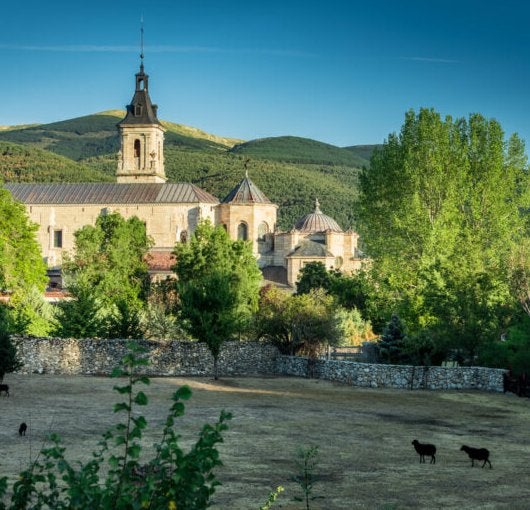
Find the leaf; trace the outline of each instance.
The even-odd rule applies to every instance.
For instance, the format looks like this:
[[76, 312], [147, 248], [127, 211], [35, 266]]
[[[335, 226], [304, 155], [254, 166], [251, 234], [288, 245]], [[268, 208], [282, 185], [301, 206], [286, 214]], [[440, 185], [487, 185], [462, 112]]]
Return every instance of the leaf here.
[[146, 395], [142, 392], [141, 391], [137, 393], [134, 399], [134, 403], [138, 404], [136, 405], [144, 406], [148, 404], [148, 399]]

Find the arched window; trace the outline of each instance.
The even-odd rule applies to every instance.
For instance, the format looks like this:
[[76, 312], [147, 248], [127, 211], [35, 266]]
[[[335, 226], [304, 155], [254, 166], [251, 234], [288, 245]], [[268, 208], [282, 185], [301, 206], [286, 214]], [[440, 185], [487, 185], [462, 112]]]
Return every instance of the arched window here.
[[134, 157], [136, 158], [140, 158], [141, 148], [141, 143], [139, 139], [136, 139], [134, 142]]
[[238, 229], [237, 234], [238, 240], [247, 240], [248, 238], [248, 227], [246, 223], [243, 222], [238, 225]]
[[267, 223], [265, 222], [261, 222], [258, 227], [258, 239], [259, 241], [263, 241], [265, 240], [265, 236], [268, 232], [269, 234], [269, 227]]
[[183, 230], [180, 235], [180, 242], [182, 243], [186, 243], [187, 241], [188, 235], [187, 230]]
[[227, 225], [223, 223], [224, 224], [221, 224], [225, 231], [225, 232], [229, 232], [228, 231]]

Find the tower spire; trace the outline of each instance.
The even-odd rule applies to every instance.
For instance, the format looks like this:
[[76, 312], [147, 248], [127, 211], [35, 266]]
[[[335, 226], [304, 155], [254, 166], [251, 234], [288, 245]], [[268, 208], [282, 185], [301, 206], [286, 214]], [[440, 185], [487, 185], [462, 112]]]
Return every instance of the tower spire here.
[[141, 50], [140, 54], [141, 62], [140, 69], [142, 73], [144, 70], [144, 22], [143, 13], [141, 16], [141, 33], [140, 42]]

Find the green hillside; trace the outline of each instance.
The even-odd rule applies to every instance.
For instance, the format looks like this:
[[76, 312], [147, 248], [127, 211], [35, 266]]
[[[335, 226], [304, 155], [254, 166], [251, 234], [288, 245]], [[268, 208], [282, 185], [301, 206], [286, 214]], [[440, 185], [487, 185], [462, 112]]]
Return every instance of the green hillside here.
[[75, 162], [67, 158], [33, 147], [0, 141], [0, 178], [7, 182], [96, 182], [113, 180], [112, 177], [88, 165]]
[[[241, 141], [215, 136], [194, 128], [163, 121], [165, 129], [165, 167], [169, 182], [192, 182], [221, 199], [243, 178], [247, 169], [251, 178], [273, 202], [279, 205], [278, 228], [289, 230], [300, 216], [313, 211], [315, 198], [319, 199], [323, 212], [335, 218], [344, 229], [354, 225], [353, 208], [357, 193], [358, 168], [366, 164], [366, 160], [348, 150], [312, 140], [295, 137], [280, 137], [235, 144]], [[6, 181], [71, 182], [114, 180], [119, 142], [116, 125], [124, 115], [124, 111], [108, 111], [101, 113], [48, 124], [0, 131], [0, 164], [1, 174]]]
[[248, 157], [300, 164], [309, 164], [342, 165], [354, 167], [362, 167], [368, 163], [365, 159], [348, 150], [311, 139], [291, 136], [275, 137], [258, 139], [236, 145], [231, 150], [232, 153]]
[[352, 153], [358, 157], [364, 159], [367, 163], [368, 167], [372, 154], [375, 149], [382, 146], [379, 144], [375, 144], [373, 145], [357, 145], [345, 147], [343, 149], [348, 151]]

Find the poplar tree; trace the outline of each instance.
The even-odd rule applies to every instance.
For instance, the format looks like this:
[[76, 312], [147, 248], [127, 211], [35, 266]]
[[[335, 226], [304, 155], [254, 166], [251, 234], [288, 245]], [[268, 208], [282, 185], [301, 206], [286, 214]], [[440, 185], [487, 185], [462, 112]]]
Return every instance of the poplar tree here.
[[361, 173], [358, 215], [358, 227], [366, 251], [373, 260], [372, 270], [381, 292], [386, 293], [387, 314], [395, 312], [406, 321], [412, 335], [423, 329], [441, 329], [473, 355], [481, 343], [492, 339], [504, 325], [515, 299], [510, 290], [508, 262], [515, 248], [526, 235], [523, 210], [528, 209], [528, 171], [523, 141], [515, 135], [506, 141], [500, 124], [476, 114], [464, 119], [443, 118], [432, 109], [422, 109], [417, 113], [409, 111], [399, 135], [392, 134], [380, 150], [375, 152], [370, 167]]

